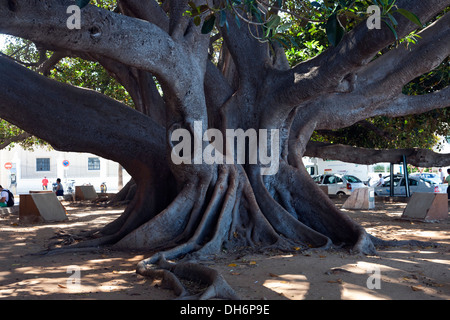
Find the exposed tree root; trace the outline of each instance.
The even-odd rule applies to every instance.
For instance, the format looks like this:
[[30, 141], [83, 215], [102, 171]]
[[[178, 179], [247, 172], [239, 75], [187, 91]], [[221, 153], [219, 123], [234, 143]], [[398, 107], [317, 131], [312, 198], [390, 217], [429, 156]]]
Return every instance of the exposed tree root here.
[[[197, 299], [202, 300], [218, 298], [218, 299], [237, 300], [239, 298], [233, 289], [229, 286], [221, 275], [215, 270], [199, 264], [188, 262], [169, 263], [163, 255], [161, 255], [156, 263], [152, 264], [147, 263], [145, 260], [138, 263], [136, 272], [139, 274], [154, 279], [161, 279], [163, 286], [172, 289], [179, 299]], [[192, 292], [187, 286], [183, 285], [183, 280], [191, 281], [201, 285], [201, 289], [196, 292]]]
[[319, 189], [319, 188], [310, 178], [304, 167], [296, 168], [289, 165], [281, 160], [279, 176], [274, 186], [278, 193], [283, 195], [281, 203], [288, 204], [287, 210], [291, 210], [297, 217], [297, 219], [317, 232], [329, 238], [334, 245], [343, 246], [350, 246], [350, 251], [365, 254], [375, 254], [376, 252], [370, 238], [363, 228], [353, 221], [336, 207], [329, 197]]
[[[347, 247], [351, 253], [376, 254], [375, 246], [387, 246], [410, 245], [428, 246], [433, 244], [414, 241], [384, 241], [367, 234], [364, 229], [335, 207], [334, 203], [325, 195], [301, 168], [294, 168], [282, 162], [278, 175], [264, 181], [257, 167], [245, 169], [237, 165], [217, 165], [217, 173], [185, 182], [178, 194], [164, 210], [155, 212], [155, 206], [150, 206], [153, 210], [147, 209], [145, 197], [138, 193], [121, 216], [102, 231], [102, 237], [82, 242], [47, 252], [49, 254], [97, 250], [104, 246], [109, 246], [113, 249], [134, 249], [155, 252], [151, 256], [138, 264], [137, 271], [140, 275], [162, 280], [164, 286], [170, 287], [180, 299], [209, 299], [213, 298], [238, 299], [236, 294], [216, 271], [200, 264], [199, 261], [212, 258], [224, 251], [237, 251], [247, 248], [263, 250], [271, 249], [285, 251], [314, 248], [323, 249]], [[199, 284], [202, 289], [192, 292], [193, 286], [182, 283], [186, 282]]]
[[414, 240], [383, 240], [371, 235], [369, 235], [370, 239], [374, 246], [378, 248], [382, 247], [386, 248], [387, 247], [401, 247], [405, 246], [416, 247], [423, 247], [421, 248], [430, 247], [436, 247], [440, 246], [440, 244], [435, 242], [424, 241]]

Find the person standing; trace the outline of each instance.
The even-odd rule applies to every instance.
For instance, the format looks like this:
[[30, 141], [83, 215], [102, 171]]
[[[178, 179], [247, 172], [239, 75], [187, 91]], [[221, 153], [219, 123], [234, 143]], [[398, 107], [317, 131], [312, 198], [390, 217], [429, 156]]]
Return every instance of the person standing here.
[[441, 183], [445, 183], [445, 178], [444, 173], [440, 167], [439, 169], [439, 177], [441, 181]]
[[382, 174], [379, 174], [379, 180], [376, 186], [380, 186], [384, 185], [384, 181], [385, 182], [383, 177]]
[[448, 199], [450, 199], [450, 169], [447, 169], [447, 172], [448, 174], [445, 180], [446, 183], [448, 184], [447, 189]]
[[64, 194], [64, 192], [63, 187], [61, 183], [61, 179], [59, 178], [57, 178], [56, 182], [57, 184], [56, 189], [55, 193], [56, 191], [56, 196], [63, 196]]
[[42, 179], [42, 184], [43, 190], [47, 190], [48, 182], [48, 180], [45, 176], [43, 180]]

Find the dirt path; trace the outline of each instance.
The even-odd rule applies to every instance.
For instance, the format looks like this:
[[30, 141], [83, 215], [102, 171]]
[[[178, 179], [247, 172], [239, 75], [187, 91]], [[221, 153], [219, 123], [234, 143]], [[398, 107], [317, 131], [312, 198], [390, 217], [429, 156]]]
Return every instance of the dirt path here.
[[[377, 299], [388, 300], [393, 299], [414, 300], [419, 299], [450, 300], [450, 217], [438, 223], [411, 222], [399, 219], [406, 204], [377, 202], [376, 209], [363, 211], [344, 211], [366, 228], [369, 233], [384, 239], [413, 239], [439, 242], [442, 246], [425, 248], [412, 247], [380, 248], [378, 256], [359, 256], [340, 251], [313, 251], [288, 254], [273, 252], [215, 259], [207, 264], [220, 271], [242, 299], [257, 300], [265, 299], [272, 300], [322, 299], [331, 300]], [[78, 234], [95, 228], [115, 219], [124, 208], [108, 208], [92, 206], [88, 204], [65, 204], [70, 219], [62, 223], [43, 223], [32, 225], [21, 225], [16, 214], [0, 218], [0, 299], [119, 299], [123, 300], [142, 299], [159, 300], [174, 299], [172, 291], [161, 288], [157, 283], [135, 274], [135, 265], [149, 254], [140, 252], [119, 252], [104, 250], [96, 252], [72, 253], [49, 256], [30, 255], [46, 248], [56, 234]], [[337, 205], [342, 205], [342, 200], [336, 199]], [[73, 281], [79, 275], [79, 283]]]

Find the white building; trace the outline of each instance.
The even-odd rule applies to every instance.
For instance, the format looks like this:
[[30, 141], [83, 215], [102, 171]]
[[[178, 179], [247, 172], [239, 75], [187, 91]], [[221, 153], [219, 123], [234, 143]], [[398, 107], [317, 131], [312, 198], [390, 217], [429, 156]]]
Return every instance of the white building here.
[[[56, 182], [57, 177], [61, 179], [64, 189], [74, 180], [74, 185], [92, 184], [98, 193], [102, 183], [106, 183], [107, 188], [107, 192], [116, 192], [119, 190], [119, 164], [92, 154], [85, 153], [61, 152], [40, 147], [35, 147], [33, 151], [27, 151], [17, 146], [10, 150], [7, 148], [0, 151], [0, 184], [5, 188], [9, 188], [17, 194], [27, 193], [31, 190], [42, 190], [42, 180], [45, 176], [49, 181], [49, 191], [52, 187], [52, 183]], [[130, 175], [120, 167], [122, 173], [124, 186], [130, 179]]]

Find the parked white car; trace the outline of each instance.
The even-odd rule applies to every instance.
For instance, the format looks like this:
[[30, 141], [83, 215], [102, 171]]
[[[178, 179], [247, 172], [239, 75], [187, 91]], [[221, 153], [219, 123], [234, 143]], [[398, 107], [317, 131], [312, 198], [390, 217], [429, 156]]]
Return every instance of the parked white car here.
[[350, 195], [354, 189], [360, 188], [365, 186], [363, 182], [358, 178], [352, 175], [348, 175], [332, 174], [333, 175], [323, 174], [325, 175], [320, 175], [313, 178], [316, 183], [320, 185], [327, 186], [328, 188], [328, 194], [339, 195]]
[[[412, 194], [415, 192], [424, 192], [439, 193], [446, 192], [446, 186], [442, 185], [429, 181], [425, 181], [424, 179], [414, 176], [408, 176], [409, 185], [410, 193]], [[406, 196], [405, 180], [403, 175], [394, 175], [393, 183], [394, 185], [394, 196]], [[390, 175], [383, 178], [385, 181], [383, 185], [375, 187], [375, 195], [382, 196], [390, 196], [390, 184], [391, 186]]]

